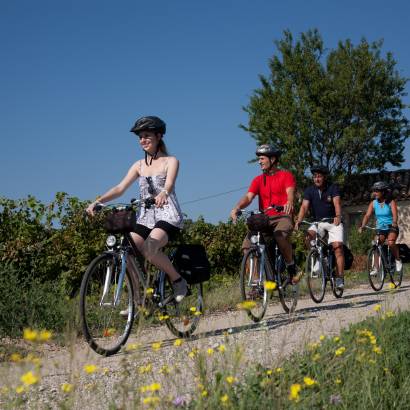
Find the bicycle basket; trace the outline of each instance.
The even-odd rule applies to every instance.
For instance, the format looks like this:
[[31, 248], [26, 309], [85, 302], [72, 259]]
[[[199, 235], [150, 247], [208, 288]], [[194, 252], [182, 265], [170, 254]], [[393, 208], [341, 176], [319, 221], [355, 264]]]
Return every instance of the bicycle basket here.
[[269, 232], [269, 218], [266, 214], [262, 213], [258, 214], [254, 214], [248, 217], [246, 222], [248, 227], [250, 231], [255, 232], [257, 231], [262, 232]]
[[178, 246], [175, 253], [173, 263], [177, 270], [186, 281], [190, 284], [202, 283], [210, 279], [210, 264], [205, 249], [202, 245], [192, 244], [183, 244]]
[[107, 232], [115, 234], [120, 233], [135, 232], [136, 228], [136, 211], [132, 209], [125, 209], [123, 210], [115, 210], [107, 214], [105, 218], [104, 224], [104, 228]]

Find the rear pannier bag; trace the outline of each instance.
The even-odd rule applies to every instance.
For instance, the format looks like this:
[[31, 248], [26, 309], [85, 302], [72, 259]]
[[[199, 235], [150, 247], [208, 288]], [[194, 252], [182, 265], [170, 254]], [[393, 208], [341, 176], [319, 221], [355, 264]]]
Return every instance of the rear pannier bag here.
[[186, 281], [190, 284], [202, 283], [210, 279], [210, 264], [205, 249], [202, 245], [194, 244], [183, 244], [178, 246], [175, 253], [173, 262], [177, 270]]

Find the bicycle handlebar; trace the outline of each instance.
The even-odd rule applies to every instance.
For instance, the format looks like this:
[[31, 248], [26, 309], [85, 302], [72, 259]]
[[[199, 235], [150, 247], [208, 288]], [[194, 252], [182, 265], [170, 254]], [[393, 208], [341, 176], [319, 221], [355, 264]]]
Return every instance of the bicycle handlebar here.
[[300, 222], [306, 224], [311, 225], [315, 225], [324, 222], [330, 222], [334, 220], [334, 218], [322, 218], [322, 219], [318, 221], [313, 221], [303, 220]]
[[265, 213], [269, 210], [275, 209], [277, 212], [283, 212], [285, 206], [272, 204], [272, 205], [261, 211], [250, 211], [238, 210], [236, 213], [237, 216], [246, 215], [251, 215], [256, 214]]
[[149, 198], [137, 200], [136, 198], [131, 199], [130, 204], [119, 203], [115, 204], [110, 204], [106, 205], [101, 203], [97, 203], [94, 208], [95, 211], [98, 212], [102, 210], [103, 208], [107, 208], [115, 210], [119, 210], [130, 209], [135, 206], [139, 206], [143, 205], [147, 208], [149, 208], [153, 205], [155, 204], [155, 198], [151, 197]]

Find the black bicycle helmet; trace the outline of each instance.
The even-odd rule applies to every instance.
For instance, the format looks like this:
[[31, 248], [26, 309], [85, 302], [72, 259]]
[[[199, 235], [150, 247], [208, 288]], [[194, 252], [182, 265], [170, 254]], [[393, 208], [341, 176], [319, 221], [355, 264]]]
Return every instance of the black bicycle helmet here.
[[312, 175], [316, 173], [319, 173], [323, 175], [328, 175], [329, 173], [329, 168], [323, 165], [316, 165], [311, 167], [311, 171]]
[[130, 131], [138, 135], [143, 131], [148, 131], [157, 132], [162, 134], [166, 134], [166, 123], [158, 117], [154, 116], [145, 116], [138, 119]]
[[372, 191], [384, 191], [388, 189], [389, 187], [389, 186], [386, 182], [382, 181], [378, 181], [374, 183], [372, 187]]
[[262, 144], [257, 148], [256, 153], [257, 156], [262, 156], [273, 157], [279, 158], [281, 154], [281, 151], [270, 144]]

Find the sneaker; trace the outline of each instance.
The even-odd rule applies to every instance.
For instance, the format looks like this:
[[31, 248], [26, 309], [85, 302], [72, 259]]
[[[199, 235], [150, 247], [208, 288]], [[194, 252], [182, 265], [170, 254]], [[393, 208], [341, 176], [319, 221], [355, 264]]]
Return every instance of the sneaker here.
[[312, 267], [311, 276], [313, 278], [318, 278], [320, 271], [320, 265], [319, 260], [316, 260]]
[[396, 259], [395, 263], [396, 265], [396, 270], [397, 272], [401, 272], [401, 271], [403, 267], [402, 261], [400, 259]]
[[340, 277], [337, 277], [335, 280], [335, 285], [338, 290], [343, 290], [344, 288], [344, 278]]
[[374, 269], [371, 270], [369, 274], [371, 275], [369, 276], [376, 276], [378, 272], [378, 270], [374, 268]]
[[181, 277], [173, 282], [172, 281], [172, 285], [174, 296], [177, 303], [181, 302], [188, 292], [187, 281], [183, 278]]
[[287, 266], [287, 270], [289, 275], [289, 279], [292, 284], [292, 285], [296, 285], [300, 280], [303, 275], [303, 271], [299, 270], [295, 264], [294, 263], [292, 264]]

